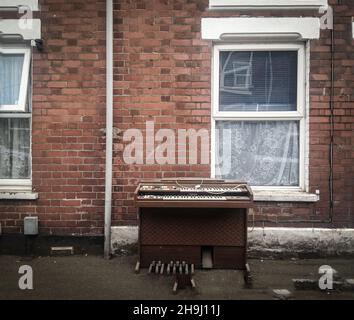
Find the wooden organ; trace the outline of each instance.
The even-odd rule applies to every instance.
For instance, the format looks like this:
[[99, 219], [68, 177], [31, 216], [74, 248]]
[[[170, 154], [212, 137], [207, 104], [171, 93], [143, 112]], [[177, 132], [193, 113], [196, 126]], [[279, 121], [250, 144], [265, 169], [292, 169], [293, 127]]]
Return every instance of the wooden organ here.
[[186, 261], [198, 268], [245, 269], [246, 263], [247, 237], [247, 219], [248, 209], [252, 206], [253, 200], [252, 192], [247, 183], [212, 179], [169, 179], [142, 181], [138, 186], [135, 193], [135, 204], [138, 209], [139, 229], [139, 267], [149, 267], [152, 261], [159, 261], [167, 264], [171, 261]]

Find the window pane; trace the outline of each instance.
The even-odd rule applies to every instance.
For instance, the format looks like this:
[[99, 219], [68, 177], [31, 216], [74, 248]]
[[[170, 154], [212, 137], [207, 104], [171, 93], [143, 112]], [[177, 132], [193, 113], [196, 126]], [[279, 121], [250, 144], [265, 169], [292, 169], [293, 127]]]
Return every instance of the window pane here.
[[0, 105], [17, 105], [18, 103], [20, 91], [22, 72], [23, 65], [24, 61], [24, 54], [0, 54]]
[[297, 51], [222, 51], [220, 54], [220, 68], [219, 111], [296, 111], [297, 107]]
[[0, 118], [0, 179], [29, 179], [30, 177], [30, 119], [10, 119]]
[[242, 180], [247, 182], [254, 186], [299, 186], [299, 121], [216, 121], [216, 177], [221, 178]]

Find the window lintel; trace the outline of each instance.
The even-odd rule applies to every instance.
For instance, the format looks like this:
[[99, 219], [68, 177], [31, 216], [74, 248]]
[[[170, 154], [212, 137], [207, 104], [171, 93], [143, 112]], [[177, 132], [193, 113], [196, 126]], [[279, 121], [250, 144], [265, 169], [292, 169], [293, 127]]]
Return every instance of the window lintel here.
[[256, 17], [225, 17], [221, 18], [202, 18], [201, 31], [202, 35], [202, 39], [207, 40], [222, 41], [243, 40], [262, 39], [267, 40], [267, 38], [283, 40], [291, 40], [295, 41], [313, 39], [319, 39], [320, 33], [320, 19], [311, 17], [294, 17], [288, 18]]
[[328, 5], [327, 0], [209, 0], [209, 8], [212, 10], [222, 10], [229, 9], [246, 10], [250, 9], [254, 10], [257, 9], [261, 10], [268, 9], [272, 10], [279, 9], [301, 9], [318, 10], [322, 7], [327, 7]]

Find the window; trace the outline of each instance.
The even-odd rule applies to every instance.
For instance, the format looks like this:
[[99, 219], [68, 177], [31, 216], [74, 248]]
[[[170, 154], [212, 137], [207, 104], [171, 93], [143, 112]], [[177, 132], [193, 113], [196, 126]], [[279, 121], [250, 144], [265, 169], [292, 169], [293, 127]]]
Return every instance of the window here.
[[224, 45], [214, 45], [213, 98], [214, 156], [213, 175], [219, 178], [247, 181], [252, 186], [294, 188], [304, 188], [304, 173], [305, 115], [305, 50], [303, 44], [254, 44]]
[[30, 78], [30, 61], [31, 49], [23, 47], [0, 47], [0, 189], [4, 189], [8, 190], [19, 189], [23, 191], [30, 188], [31, 184], [31, 119]]
[[0, 48], [0, 111], [7, 111], [11, 112], [18, 111], [26, 111], [29, 74], [30, 58], [30, 49], [25, 48], [21, 49]]

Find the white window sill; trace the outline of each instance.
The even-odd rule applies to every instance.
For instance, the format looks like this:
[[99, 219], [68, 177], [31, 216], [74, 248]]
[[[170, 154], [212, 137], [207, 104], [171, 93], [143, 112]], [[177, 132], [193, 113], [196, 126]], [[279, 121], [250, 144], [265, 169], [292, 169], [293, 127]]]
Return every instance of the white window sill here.
[[247, 9], [306, 9], [317, 9], [317, 10], [321, 7], [327, 7], [327, 0], [209, 0], [209, 9], [236, 9], [240, 10]]
[[254, 201], [259, 202], [312, 202], [316, 202], [319, 200], [319, 196], [317, 194], [309, 193], [301, 191], [289, 190], [254, 190], [253, 188]]
[[38, 193], [28, 192], [0, 192], [0, 200], [37, 200], [38, 198]]
[[4, 9], [11, 8], [15, 8], [17, 9], [23, 6], [28, 7], [32, 10], [30, 11], [38, 11], [39, 9], [38, 0], [23, 0], [19, 1], [13, 0], [2, 0], [0, 3], [0, 8], [6, 8]]

